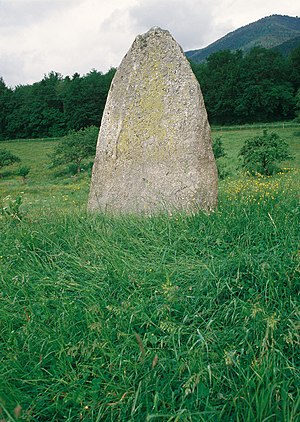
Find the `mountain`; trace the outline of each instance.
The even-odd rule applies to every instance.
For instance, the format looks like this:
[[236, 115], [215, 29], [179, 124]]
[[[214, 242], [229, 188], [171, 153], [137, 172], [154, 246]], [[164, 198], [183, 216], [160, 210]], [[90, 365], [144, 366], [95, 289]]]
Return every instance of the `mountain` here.
[[255, 46], [260, 46], [266, 48], [274, 48], [298, 38], [300, 35], [300, 18], [280, 15], [271, 15], [249, 24], [229, 33], [223, 37], [206, 47], [201, 49], [188, 51], [185, 53], [188, 59], [196, 63], [200, 63], [213, 53], [222, 50], [239, 50], [248, 51]]
[[273, 49], [278, 51], [284, 56], [288, 56], [292, 51], [298, 47], [300, 47], [300, 35], [287, 41], [275, 47], [273, 47]]

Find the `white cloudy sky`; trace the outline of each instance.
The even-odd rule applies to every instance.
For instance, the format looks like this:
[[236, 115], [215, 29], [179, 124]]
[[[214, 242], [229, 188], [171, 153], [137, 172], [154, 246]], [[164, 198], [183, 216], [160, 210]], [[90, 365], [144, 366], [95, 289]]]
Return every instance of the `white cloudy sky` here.
[[153, 26], [159, 26], [170, 31], [185, 51], [204, 47], [232, 30], [271, 14], [283, 14], [295, 17], [300, 14], [300, 0], [125, 0], [0, 0], [0, 74], [8, 86], [31, 83], [41, 80], [43, 76], [53, 70], [65, 76], [76, 73], [85, 74], [94, 68], [104, 72], [113, 66], [117, 66], [137, 35], [145, 32]]

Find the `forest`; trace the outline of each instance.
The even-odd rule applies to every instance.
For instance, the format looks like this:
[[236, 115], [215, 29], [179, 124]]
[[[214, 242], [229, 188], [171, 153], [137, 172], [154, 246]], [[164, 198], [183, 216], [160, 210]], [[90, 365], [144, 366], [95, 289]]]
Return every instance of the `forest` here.
[[[255, 47], [246, 54], [239, 50], [235, 51], [226, 50], [211, 54], [205, 63], [191, 64], [202, 90], [210, 122], [215, 125], [236, 124], [292, 120], [296, 117], [300, 104], [300, 47], [296, 48], [288, 57], [284, 57], [277, 50]], [[82, 76], [77, 73], [65, 77], [56, 72], [51, 72], [40, 81], [30, 85], [19, 85], [14, 88], [6, 86], [5, 81], [0, 77], [0, 139], [34, 138], [63, 136], [71, 130], [76, 130], [93, 125], [99, 127], [110, 85], [116, 69], [112, 68], [108, 72], [103, 73], [94, 69]]]
[[287, 57], [282, 56], [277, 50], [254, 47], [245, 56], [240, 50], [233, 52], [226, 50], [211, 54], [204, 64], [192, 65], [195, 74], [200, 83], [211, 124], [221, 125], [228, 124], [239, 124], [261, 122], [269, 122], [290, 120], [296, 117], [299, 99], [300, 77], [300, 46]]

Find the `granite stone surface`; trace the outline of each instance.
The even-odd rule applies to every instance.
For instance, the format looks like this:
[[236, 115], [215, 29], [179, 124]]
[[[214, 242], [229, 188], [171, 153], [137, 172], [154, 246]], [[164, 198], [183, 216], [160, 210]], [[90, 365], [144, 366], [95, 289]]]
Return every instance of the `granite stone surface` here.
[[98, 139], [96, 155], [93, 170], [88, 206], [89, 210], [113, 213], [142, 213], [151, 214], [163, 211], [183, 210], [191, 213], [199, 209], [212, 210], [217, 206], [218, 179], [207, 115], [200, 87], [181, 48], [168, 31], [155, 27], [143, 35], [138, 36], [121, 63], [112, 82], [102, 120]]

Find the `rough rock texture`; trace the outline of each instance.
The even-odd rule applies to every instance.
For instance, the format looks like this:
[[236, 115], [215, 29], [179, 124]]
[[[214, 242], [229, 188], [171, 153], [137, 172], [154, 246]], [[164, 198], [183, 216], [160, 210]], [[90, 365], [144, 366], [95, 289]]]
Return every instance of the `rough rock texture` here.
[[145, 213], [150, 214], [162, 211], [184, 210], [190, 212], [201, 208], [209, 210], [217, 205], [217, 172], [211, 144], [210, 128], [203, 99], [199, 85], [181, 48], [167, 31], [155, 27], [143, 35], [137, 37], [129, 51], [124, 58], [112, 82], [101, 124], [92, 178], [88, 208], [92, 210], [106, 211], [112, 213]]

